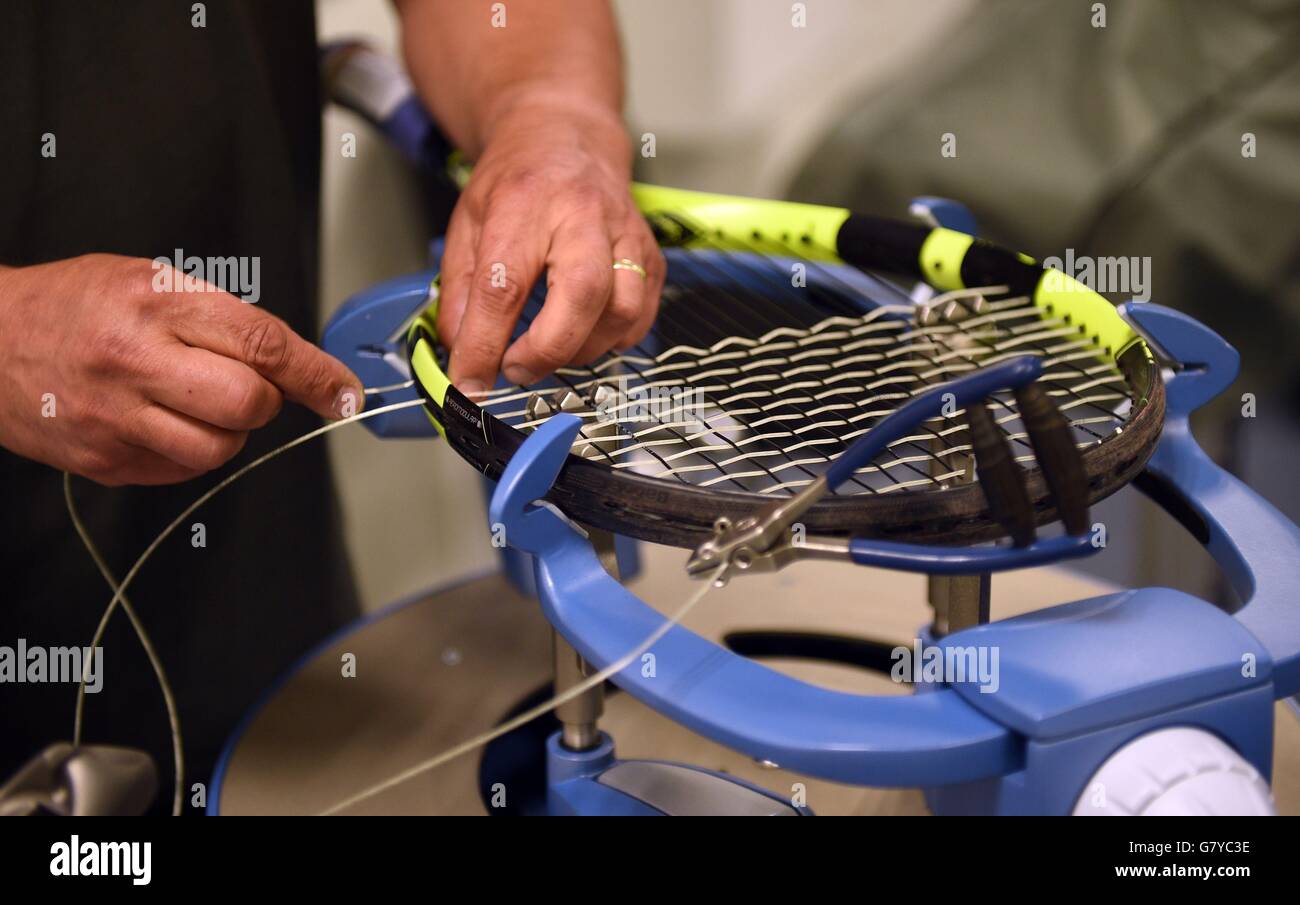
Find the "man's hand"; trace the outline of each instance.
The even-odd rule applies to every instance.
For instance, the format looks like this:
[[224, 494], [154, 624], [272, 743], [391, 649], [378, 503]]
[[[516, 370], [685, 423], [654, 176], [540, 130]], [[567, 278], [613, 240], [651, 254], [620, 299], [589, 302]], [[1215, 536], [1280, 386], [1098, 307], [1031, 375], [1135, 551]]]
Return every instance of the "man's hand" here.
[[[631, 153], [621, 116], [623, 88], [619, 40], [609, 0], [497, 3], [486, 0], [395, 0], [401, 16], [404, 57], [418, 93], [455, 145], [476, 162], [473, 176], [451, 219], [443, 262], [439, 334], [451, 349], [450, 377], [462, 391], [473, 393], [490, 387], [500, 370], [513, 382], [528, 385], [566, 363], [587, 361], [615, 347], [635, 344], [653, 323], [665, 271], [664, 260], [629, 195]], [[548, 296], [540, 314], [514, 345], [508, 343], [523, 304], [544, 266], [548, 272]], [[622, 257], [641, 266], [648, 276], [611, 266]]]
[[[463, 392], [474, 393], [491, 387], [499, 370], [514, 383], [528, 386], [564, 364], [588, 362], [614, 347], [629, 347], [641, 339], [654, 321], [665, 273], [665, 262], [646, 223], [629, 196], [629, 149], [621, 121], [598, 110], [521, 103], [492, 129], [485, 150], [452, 216], [442, 268], [443, 298], [439, 313], [439, 335], [452, 350], [450, 377]], [[511, 332], [530, 291], [545, 266], [549, 291], [544, 306], [525, 333], [510, 345]], [[611, 266], [619, 258], [641, 264], [648, 276]]]
[[173, 483], [197, 476], [226, 462], [243, 447], [249, 431], [267, 424], [278, 413], [284, 396], [332, 419], [361, 408], [362, 390], [358, 379], [340, 363], [296, 335], [283, 321], [212, 286], [201, 292], [156, 292], [156, 267], [151, 260], [95, 254], [42, 265], [0, 271], [0, 444], [16, 453], [109, 485]]

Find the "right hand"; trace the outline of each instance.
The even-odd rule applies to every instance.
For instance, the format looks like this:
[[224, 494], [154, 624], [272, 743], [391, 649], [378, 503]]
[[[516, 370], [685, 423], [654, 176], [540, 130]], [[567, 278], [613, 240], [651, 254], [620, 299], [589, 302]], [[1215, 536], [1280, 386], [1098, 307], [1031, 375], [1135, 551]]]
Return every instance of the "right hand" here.
[[346, 367], [294, 333], [283, 321], [212, 286], [197, 292], [155, 290], [156, 266], [148, 259], [95, 254], [34, 266], [0, 270], [0, 444], [12, 452], [108, 485], [174, 483], [219, 467], [242, 449], [250, 430], [264, 426], [278, 414], [284, 397], [302, 403], [326, 419], [359, 412], [364, 399], [360, 382]]

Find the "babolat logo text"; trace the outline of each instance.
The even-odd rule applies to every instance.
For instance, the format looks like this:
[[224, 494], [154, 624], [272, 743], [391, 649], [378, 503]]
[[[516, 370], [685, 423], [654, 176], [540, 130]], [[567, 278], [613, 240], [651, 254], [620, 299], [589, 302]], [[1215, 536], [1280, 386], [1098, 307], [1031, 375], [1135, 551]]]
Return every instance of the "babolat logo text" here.
[[1087, 289], [1100, 293], [1116, 293], [1141, 302], [1150, 301], [1151, 257], [1100, 257], [1076, 256], [1071, 247], [1063, 259], [1056, 256], [1046, 257], [1042, 263], [1049, 270], [1042, 283], [1046, 290], [1062, 292], [1075, 292]]
[[1000, 686], [999, 671], [999, 648], [982, 646], [931, 645], [923, 647], [918, 638], [911, 648], [899, 646], [892, 650], [891, 659], [895, 661], [890, 677], [896, 682], [910, 681], [915, 684], [955, 684], [968, 683], [977, 684], [981, 693], [995, 693]]
[[85, 677], [87, 693], [97, 693], [103, 688], [103, 647], [90, 648], [29, 646], [24, 638], [19, 638], [15, 646], [0, 646], [0, 683], [62, 683], [77, 684]]
[[78, 835], [72, 835], [69, 842], [55, 842], [50, 849], [51, 854], [50, 871], [53, 876], [130, 876], [134, 885], [149, 885], [151, 878], [151, 842], [81, 842]]
[[172, 259], [162, 256], [153, 259], [154, 278], [151, 285], [155, 292], [189, 292], [222, 291], [241, 297], [247, 304], [260, 301], [260, 257], [254, 256], [201, 257], [184, 255], [182, 249], [176, 248]]
[[599, 420], [604, 422], [670, 424], [697, 424], [703, 422], [707, 404], [704, 389], [679, 386], [657, 386], [643, 385], [629, 388], [627, 378], [619, 378], [616, 382], [602, 384], [594, 394], [594, 406]]

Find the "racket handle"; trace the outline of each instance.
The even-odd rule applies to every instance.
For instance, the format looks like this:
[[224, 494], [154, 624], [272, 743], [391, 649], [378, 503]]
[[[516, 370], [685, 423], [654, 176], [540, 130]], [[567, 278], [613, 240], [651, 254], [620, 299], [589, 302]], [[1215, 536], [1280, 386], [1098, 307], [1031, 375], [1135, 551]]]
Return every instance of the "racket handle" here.
[[1006, 441], [983, 401], [968, 405], [966, 412], [971, 445], [974, 452], [979, 482], [992, 514], [1007, 532], [1016, 547], [1027, 547], [1035, 541], [1036, 534], [1033, 508], [1028, 496], [1021, 470], [1016, 462]]
[[1072, 428], [1044, 389], [1035, 383], [1017, 388], [1014, 392], [1020, 413], [1040, 467], [1056, 504], [1059, 516], [1069, 534], [1080, 535], [1088, 533], [1091, 527], [1088, 503], [1088, 483], [1080, 454], [1075, 442]]
[[381, 131], [393, 146], [416, 165], [428, 167], [435, 172], [445, 170], [454, 149], [423, 106], [399, 62], [358, 41], [340, 41], [323, 46], [320, 51], [320, 66], [324, 92], [335, 103], [361, 116]]

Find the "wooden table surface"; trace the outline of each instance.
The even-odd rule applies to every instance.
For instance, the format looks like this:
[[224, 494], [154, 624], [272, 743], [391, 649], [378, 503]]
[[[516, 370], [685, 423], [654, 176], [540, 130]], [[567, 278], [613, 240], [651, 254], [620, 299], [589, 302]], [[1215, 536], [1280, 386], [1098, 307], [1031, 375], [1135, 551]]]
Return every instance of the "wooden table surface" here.
[[[250, 722], [231, 759], [220, 794], [220, 811], [229, 814], [316, 813], [496, 725], [511, 708], [550, 679], [550, 633], [536, 603], [516, 593], [502, 577], [492, 574], [375, 617], [321, 653], [277, 690]], [[747, 576], [709, 594], [685, 622], [690, 629], [715, 640], [737, 630], [791, 630], [832, 633], [908, 645], [928, 618], [924, 577], [822, 563], [801, 563], [775, 575]], [[846, 786], [765, 767], [669, 721], [622, 693], [609, 697], [601, 726], [615, 737], [619, 757], [672, 760], [733, 774], [788, 797], [793, 783], [805, 783], [808, 806], [820, 814], [927, 814], [920, 791]], [[345, 811], [356, 814], [483, 814], [477, 751], [409, 780]], [[1061, 568], [1046, 568], [1009, 573], [994, 578], [992, 611], [994, 619], [1107, 592], [1112, 587]], [[665, 612], [675, 609], [696, 586], [684, 573], [685, 551], [642, 545], [643, 570], [630, 586], [645, 600]], [[1280, 814], [1300, 814], [1300, 721], [1287, 705], [1277, 704], [1273, 790]], [[839, 690], [885, 694], [909, 693], [886, 677], [857, 668], [802, 660], [764, 660], [766, 664], [807, 681]], [[355, 677], [343, 677], [343, 658], [355, 655]]]

